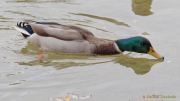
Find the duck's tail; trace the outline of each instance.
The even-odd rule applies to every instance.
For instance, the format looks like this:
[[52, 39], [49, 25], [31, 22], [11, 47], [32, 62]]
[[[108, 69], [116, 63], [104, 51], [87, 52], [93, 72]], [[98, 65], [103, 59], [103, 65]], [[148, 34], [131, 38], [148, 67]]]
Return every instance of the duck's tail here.
[[24, 37], [25, 38], [29, 37], [30, 36], [34, 33], [32, 28], [31, 25], [30, 25], [26, 22], [18, 22], [16, 26], [13, 26], [15, 30], [16, 30], [21, 33]]

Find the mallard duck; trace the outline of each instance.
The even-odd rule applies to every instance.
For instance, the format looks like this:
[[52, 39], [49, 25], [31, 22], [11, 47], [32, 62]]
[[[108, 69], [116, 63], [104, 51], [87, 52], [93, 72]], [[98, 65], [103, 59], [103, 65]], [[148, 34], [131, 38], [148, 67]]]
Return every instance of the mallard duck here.
[[67, 25], [63, 25], [58, 23], [50, 22], [33, 22], [26, 21], [22, 22], [18, 22], [16, 26], [13, 27], [18, 31], [29, 41], [37, 45], [44, 51], [55, 51], [67, 53], [78, 53], [95, 54], [106, 55], [119, 54], [125, 51], [126, 51], [149, 54], [155, 57], [156, 58], [164, 58], [155, 51], [151, 44], [149, 40], [143, 37], [139, 36], [127, 38], [125, 39], [111, 40], [100, 38], [95, 37], [91, 32], [85, 29], [75, 26]]

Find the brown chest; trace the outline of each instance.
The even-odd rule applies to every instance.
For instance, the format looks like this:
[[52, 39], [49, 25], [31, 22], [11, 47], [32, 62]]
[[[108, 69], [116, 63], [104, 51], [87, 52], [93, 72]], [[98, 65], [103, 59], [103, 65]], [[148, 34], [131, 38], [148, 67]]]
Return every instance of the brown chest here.
[[119, 54], [119, 53], [116, 49], [114, 45], [114, 41], [110, 40], [100, 39], [96, 40], [94, 40], [93, 43], [94, 43], [96, 47], [94, 51], [94, 54], [106, 55]]

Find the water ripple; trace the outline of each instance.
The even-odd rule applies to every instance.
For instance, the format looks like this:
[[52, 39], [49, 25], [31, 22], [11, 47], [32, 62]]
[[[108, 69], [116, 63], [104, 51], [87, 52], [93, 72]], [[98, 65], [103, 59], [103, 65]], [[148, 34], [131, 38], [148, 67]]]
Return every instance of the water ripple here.
[[123, 26], [127, 27], [131, 27], [129, 25], [125, 23], [112, 18], [99, 16], [90, 14], [82, 13], [70, 13], [70, 14], [82, 16], [88, 17], [100, 20], [102, 20], [113, 23], [114, 24]]

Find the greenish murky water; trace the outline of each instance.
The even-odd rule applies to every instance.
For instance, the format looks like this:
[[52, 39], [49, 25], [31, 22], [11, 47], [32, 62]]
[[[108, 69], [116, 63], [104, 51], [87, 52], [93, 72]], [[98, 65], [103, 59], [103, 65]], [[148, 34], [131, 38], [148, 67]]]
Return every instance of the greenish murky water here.
[[147, 16], [153, 14], [153, 13], [151, 10], [152, 1], [154, 0], [132, 0], [132, 10], [135, 14], [143, 16]]
[[[0, 60], [0, 100], [5, 101], [58, 101], [56, 98], [64, 96], [73, 93], [77, 94], [81, 96], [91, 95], [91, 97], [83, 100], [86, 101], [109, 101], [113, 100], [134, 101], [179, 101], [180, 92], [179, 65], [179, 53], [180, 49], [179, 32], [178, 26], [180, 26], [179, 20], [180, 16], [179, 6], [180, 2], [173, 0], [114, 0], [37, 0], [1, 0], [0, 3]], [[133, 36], [143, 36], [149, 39], [157, 51], [165, 57], [165, 61], [154, 59], [149, 55], [124, 52], [124, 54], [104, 56], [97, 55], [77, 54], [69, 54], [54, 52], [44, 52], [45, 58], [43, 61], [37, 61], [38, 48], [30, 43], [11, 27], [16, 24], [16, 22], [23, 20], [47, 21], [60, 23], [70, 25], [74, 25], [82, 27], [92, 32], [95, 36], [115, 40], [121, 38], [125, 38]], [[149, 98], [154, 95], [163, 96], [173, 96], [173, 98], [170, 97]], [[72, 96], [72, 101], [74, 100]]]

